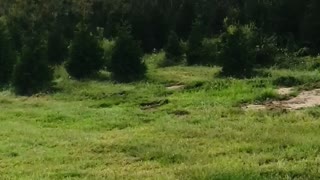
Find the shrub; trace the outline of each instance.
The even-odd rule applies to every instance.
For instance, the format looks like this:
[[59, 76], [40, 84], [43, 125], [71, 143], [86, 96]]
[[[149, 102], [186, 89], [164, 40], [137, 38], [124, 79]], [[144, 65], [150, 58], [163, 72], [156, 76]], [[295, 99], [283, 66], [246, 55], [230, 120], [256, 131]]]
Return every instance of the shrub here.
[[39, 92], [49, 87], [51, 83], [53, 76], [53, 71], [49, 67], [47, 59], [47, 53], [46, 46], [44, 42], [38, 39], [31, 39], [26, 42], [27, 43], [23, 46], [20, 59], [16, 65], [14, 70], [13, 79], [13, 85], [15, 90], [17, 94], [24, 95], [31, 95]]
[[135, 41], [130, 33], [129, 29], [126, 27], [121, 27], [118, 32], [119, 32], [118, 36], [116, 40], [112, 55], [111, 61], [109, 69], [111, 72], [114, 79], [121, 82], [129, 82], [133, 81], [138, 80], [144, 77], [146, 72], [146, 67], [142, 59], [143, 53], [141, 48], [139, 44]]
[[301, 80], [296, 78], [297, 77], [289, 76], [284, 76], [280, 77], [274, 80], [273, 83], [274, 84], [278, 86], [292, 87], [294, 86], [301, 85], [304, 83]]
[[167, 66], [174, 65], [178, 64], [182, 60], [184, 52], [183, 53], [183, 49], [180, 43], [180, 40], [176, 33], [173, 31], [171, 31], [169, 37], [168, 36], [168, 41], [164, 49], [165, 51], [165, 62], [164, 60], [162, 66]]
[[279, 55], [275, 57], [275, 65], [277, 68], [292, 69], [298, 69], [302, 66], [304, 69], [303, 65], [303, 61], [301, 61], [302, 59], [297, 57], [292, 53], [290, 52], [286, 49], [279, 49], [280, 53]]
[[221, 50], [221, 40], [218, 36], [218, 38], [210, 38], [212, 39], [205, 38], [202, 43], [203, 49], [203, 56], [202, 60], [204, 64], [209, 65], [221, 65], [219, 61]]
[[304, 48], [300, 48], [296, 53], [295, 51], [295, 56], [299, 57], [310, 56], [312, 55], [312, 50], [311, 49], [307, 47], [302, 47]]
[[0, 85], [5, 85], [9, 83], [11, 79], [13, 68], [13, 67], [15, 63], [15, 57], [13, 49], [11, 45], [11, 41], [10, 36], [5, 23], [4, 20], [5, 19], [0, 19]]
[[242, 26], [236, 25], [230, 25], [227, 29], [225, 33], [222, 34], [222, 46], [221, 53], [222, 67], [223, 65], [222, 71], [223, 75], [229, 76], [242, 77], [248, 76], [252, 73], [256, 56], [256, 36], [255, 27], [251, 25]]
[[256, 65], [264, 67], [264, 66], [268, 66], [276, 64], [275, 63], [275, 59], [277, 55], [278, 51], [277, 45], [276, 41], [277, 41], [275, 36], [270, 36], [272, 37], [261, 37], [260, 40], [259, 44], [256, 49], [256, 62], [255, 60]]
[[203, 55], [202, 53], [203, 48], [202, 44], [203, 36], [203, 28], [201, 22], [198, 20], [196, 20], [193, 24], [191, 33], [190, 34], [188, 41], [188, 46], [186, 54], [187, 60], [188, 65], [202, 64], [202, 60]]
[[70, 58], [66, 64], [66, 68], [69, 74], [74, 78], [79, 79], [88, 78], [96, 73], [103, 68], [104, 63], [103, 58], [103, 51], [98, 40], [88, 29], [88, 28], [83, 25], [79, 25], [76, 33], [72, 42], [70, 52]]

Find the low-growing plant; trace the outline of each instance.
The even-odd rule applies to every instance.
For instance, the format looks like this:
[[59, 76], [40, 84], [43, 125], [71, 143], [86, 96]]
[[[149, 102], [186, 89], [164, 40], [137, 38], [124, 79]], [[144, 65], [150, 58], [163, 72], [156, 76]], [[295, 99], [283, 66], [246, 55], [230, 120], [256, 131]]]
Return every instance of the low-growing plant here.
[[296, 57], [293, 53], [289, 52], [288, 49], [282, 48], [279, 49], [279, 54], [275, 57], [275, 61], [274, 65], [278, 68], [285, 69], [295, 69], [302, 65], [300, 64], [302, 63], [301, 58]]
[[260, 41], [256, 49], [256, 59], [255, 64], [258, 66], [262, 67], [274, 65], [276, 56], [277, 56], [278, 52], [277, 44], [276, 42], [277, 40], [275, 36], [273, 36], [267, 37], [263, 36], [259, 38], [260, 40], [258, 41]]
[[303, 82], [295, 77], [291, 76], [281, 76], [283, 77], [276, 78], [273, 83], [278, 86], [292, 87], [295, 86], [303, 84]]

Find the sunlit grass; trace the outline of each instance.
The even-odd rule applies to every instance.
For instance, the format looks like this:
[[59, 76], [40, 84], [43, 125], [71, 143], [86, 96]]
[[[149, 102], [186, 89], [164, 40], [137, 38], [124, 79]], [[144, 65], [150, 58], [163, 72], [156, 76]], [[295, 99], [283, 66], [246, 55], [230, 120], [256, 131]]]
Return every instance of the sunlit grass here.
[[[69, 79], [62, 69], [57, 70], [56, 83], [57, 91], [53, 94], [28, 97], [18, 97], [7, 91], [0, 93], [0, 179], [316, 179], [320, 178], [319, 174], [320, 120], [320, 112], [319, 108], [288, 112], [274, 110], [270, 111], [245, 111], [240, 107], [244, 104], [258, 102], [279, 98], [275, 91], [274, 80], [282, 76], [293, 76], [302, 79], [302, 83], [311, 83], [320, 79], [320, 74], [310, 71], [299, 71], [268, 69], [269, 75], [247, 79], [236, 79], [219, 77], [219, 67], [193, 67], [177, 66], [165, 68], [149, 68], [147, 81], [128, 84], [117, 84], [110, 81], [87, 81], [79, 82]], [[149, 109], [143, 109], [140, 104], [167, 99], [168, 104]], [[187, 86], [184, 90], [168, 91], [165, 87], [171, 84], [182, 84]]]

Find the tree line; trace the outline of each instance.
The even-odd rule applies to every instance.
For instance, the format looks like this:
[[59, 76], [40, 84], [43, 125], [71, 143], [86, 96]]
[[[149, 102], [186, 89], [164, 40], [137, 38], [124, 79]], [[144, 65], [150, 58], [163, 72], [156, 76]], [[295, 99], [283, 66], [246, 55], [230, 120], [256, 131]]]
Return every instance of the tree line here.
[[252, 73], [254, 67], [273, 64], [277, 55], [286, 52], [304, 55], [317, 55], [320, 50], [320, 2], [316, 0], [176, 0], [65, 0], [58, 1], [45, 0], [1, 0], [0, 5], [0, 84], [5, 85], [12, 85], [18, 94], [32, 94], [40, 91], [50, 86], [54, 66], [63, 64], [70, 75], [76, 79], [88, 78], [100, 70], [105, 69], [111, 72], [114, 79], [123, 82], [128, 82], [144, 78], [146, 67], [142, 60], [143, 54], [164, 49], [167, 58], [160, 65], [165, 66], [179, 64], [185, 58], [188, 65], [218, 65], [223, 67], [222, 71], [225, 75], [242, 76]]

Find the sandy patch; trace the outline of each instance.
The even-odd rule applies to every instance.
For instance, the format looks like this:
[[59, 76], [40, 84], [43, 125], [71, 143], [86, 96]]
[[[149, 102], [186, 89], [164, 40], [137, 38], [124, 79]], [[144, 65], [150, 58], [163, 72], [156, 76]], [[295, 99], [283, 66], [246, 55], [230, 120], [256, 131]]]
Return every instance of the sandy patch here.
[[279, 88], [277, 91], [278, 94], [281, 95], [288, 95], [292, 93], [293, 92], [293, 88]]
[[[297, 97], [292, 98], [288, 100], [280, 101], [274, 101], [267, 103], [259, 105], [249, 105], [244, 107], [244, 109], [249, 110], [262, 110], [277, 109], [296, 110], [313, 107], [320, 106], [320, 89], [316, 89], [314, 90], [301, 92]], [[293, 89], [287, 88], [283, 88], [278, 90], [279, 95], [287, 95], [291, 93]]]

